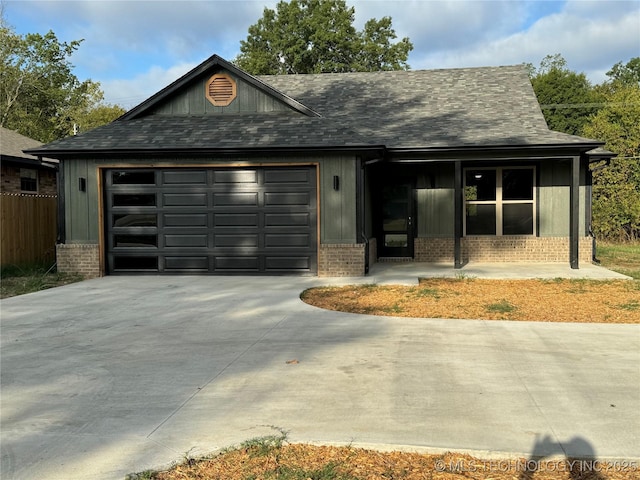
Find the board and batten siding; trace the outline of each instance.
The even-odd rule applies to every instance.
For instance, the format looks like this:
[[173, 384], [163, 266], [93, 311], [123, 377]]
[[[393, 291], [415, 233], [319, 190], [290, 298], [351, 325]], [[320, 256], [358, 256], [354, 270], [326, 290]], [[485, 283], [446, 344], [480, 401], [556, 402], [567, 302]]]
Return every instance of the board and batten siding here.
[[[356, 199], [356, 158], [349, 156], [326, 158], [320, 163], [320, 195], [321, 203], [320, 207], [321, 243], [332, 243], [337, 244], [341, 243], [352, 244], [357, 242]], [[333, 187], [333, 176], [339, 176], [339, 188], [336, 192]]]
[[186, 89], [163, 104], [155, 108], [152, 113], [160, 115], [192, 115], [215, 114], [257, 113], [276, 112], [293, 112], [292, 108], [224, 70], [219, 71], [234, 79], [237, 87], [236, 91], [237, 97], [227, 106], [215, 106], [207, 99], [205, 94], [208, 81], [211, 77], [211, 73], [200, 78], [191, 88]]
[[[569, 235], [570, 217], [569, 213], [570, 197], [571, 165], [570, 160], [552, 160], [538, 163], [536, 169], [538, 173], [537, 194], [538, 237], [563, 237]], [[438, 168], [430, 167], [424, 171], [434, 184], [424, 188], [418, 185], [416, 190], [417, 222], [417, 237], [451, 237], [454, 233], [454, 206], [453, 165], [444, 165]], [[588, 194], [586, 183], [586, 166], [582, 164], [580, 173], [579, 204], [580, 202], [579, 221], [580, 236], [587, 236], [586, 205]]]
[[[99, 242], [101, 216], [99, 210], [100, 180], [98, 176], [98, 168], [117, 168], [122, 166], [148, 168], [151, 163], [155, 167], [206, 166], [208, 167], [227, 164], [253, 166], [261, 164], [270, 165], [299, 163], [304, 164], [319, 163], [320, 229], [321, 243], [356, 243], [356, 193], [355, 188], [356, 160], [353, 156], [335, 157], [325, 157], [317, 155], [275, 158], [245, 158], [223, 159], [219, 158], [203, 159], [182, 158], [178, 160], [147, 160], [133, 159], [101, 160], [83, 159], [63, 161], [65, 200], [65, 231], [67, 243], [82, 243], [95, 244]], [[333, 175], [339, 176], [340, 186], [338, 192], [333, 189]], [[79, 178], [86, 178], [86, 191], [82, 193], [79, 189]]]
[[[539, 225], [538, 230], [539, 236], [569, 236], [570, 220], [570, 198], [571, 162], [567, 160], [543, 163], [539, 168], [538, 182], [538, 211]], [[586, 219], [586, 203], [587, 199], [586, 174], [586, 166], [581, 164], [580, 173], [579, 202], [579, 229], [580, 235], [585, 236], [589, 233]]]

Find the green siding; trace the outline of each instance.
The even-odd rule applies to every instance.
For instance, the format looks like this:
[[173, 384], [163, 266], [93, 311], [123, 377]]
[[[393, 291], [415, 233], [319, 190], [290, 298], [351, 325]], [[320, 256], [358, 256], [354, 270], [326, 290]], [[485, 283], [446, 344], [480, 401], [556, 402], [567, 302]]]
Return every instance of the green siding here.
[[257, 89], [252, 85], [247, 83], [222, 69], [220, 73], [226, 73], [236, 81], [237, 89], [236, 88], [237, 97], [227, 106], [223, 107], [215, 106], [206, 98], [205, 94], [207, 83], [212, 74], [201, 77], [192, 86], [181, 91], [153, 110], [153, 114], [166, 115], [193, 115], [216, 114], [260, 113], [275, 112], [294, 112], [289, 106]]
[[[65, 197], [66, 239], [67, 243], [99, 243], [99, 180], [97, 176], [98, 167], [103, 166], [109, 168], [113, 165], [144, 166], [151, 164], [157, 167], [187, 165], [208, 165], [230, 163], [237, 165], [275, 164], [282, 163], [319, 163], [320, 203], [321, 228], [320, 233], [322, 243], [356, 243], [356, 158], [350, 156], [333, 158], [316, 155], [281, 158], [235, 158], [231, 159], [217, 158], [187, 158], [163, 160], [121, 159], [111, 161], [77, 160], [65, 161], [63, 165], [65, 176]], [[80, 192], [77, 186], [80, 177], [87, 179], [87, 192]], [[333, 175], [340, 176], [340, 191], [333, 190]]]
[[[328, 158], [322, 161], [320, 169], [321, 213], [321, 243], [355, 243], [357, 238], [356, 231], [356, 157], [342, 157], [340, 158]], [[339, 190], [335, 191], [333, 187], [333, 178], [336, 174], [339, 178]]]
[[[98, 194], [98, 183], [95, 163], [91, 161], [66, 161], [62, 164], [64, 169], [65, 213], [66, 239], [68, 243], [97, 243], [99, 235]], [[86, 192], [80, 192], [79, 187], [79, 178], [86, 178]]]
[[417, 186], [416, 199], [418, 228], [417, 237], [451, 237], [454, 233], [454, 204], [453, 165], [444, 165], [440, 167], [429, 167], [425, 172], [425, 177], [418, 182]]

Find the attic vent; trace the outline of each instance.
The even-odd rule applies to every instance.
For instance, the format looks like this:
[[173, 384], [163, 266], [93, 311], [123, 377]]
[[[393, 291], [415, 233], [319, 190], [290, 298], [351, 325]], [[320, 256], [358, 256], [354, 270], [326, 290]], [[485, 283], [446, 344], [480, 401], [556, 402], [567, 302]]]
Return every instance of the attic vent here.
[[209, 79], [206, 86], [206, 98], [215, 106], [228, 106], [236, 97], [236, 82], [229, 76], [225, 74], [216, 74]]

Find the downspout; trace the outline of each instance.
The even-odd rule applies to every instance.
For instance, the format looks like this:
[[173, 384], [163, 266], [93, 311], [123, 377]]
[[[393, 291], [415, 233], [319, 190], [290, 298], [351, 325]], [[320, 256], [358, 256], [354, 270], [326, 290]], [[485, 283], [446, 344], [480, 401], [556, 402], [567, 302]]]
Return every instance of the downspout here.
[[364, 243], [365, 247], [364, 252], [364, 270], [365, 276], [369, 271], [369, 241], [366, 235], [365, 228], [365, 212], [364, 171], [364, 165], [361, 158], [357, 156], [356, 163], [356, 229], [358, 237], [357, 240], [358, 243]]

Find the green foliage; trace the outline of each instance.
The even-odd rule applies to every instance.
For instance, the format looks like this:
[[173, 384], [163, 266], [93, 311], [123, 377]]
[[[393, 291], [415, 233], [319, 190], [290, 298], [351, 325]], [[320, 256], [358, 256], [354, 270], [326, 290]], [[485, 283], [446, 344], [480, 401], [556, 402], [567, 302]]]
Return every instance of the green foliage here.
[[590, 118], [583, 130], [585, 136], [606, 141], [605, 148], [619, 155], [606, 167], [593, 172], [593, 228], [597, 238], [626, 241], [640, 238], [640, 84], [618, 82], [614, 85], [609, 85], [608, 91], [603, 94], [605, 105], [598, 113]]
[[115, 119], [125, 111], [120, 108], [101, 104], [103, 95], [99, 88], [99, 84], [88, 80], [82, 82], [72, 73], [73, 67], [68, 58], [80, 47], [82, 40], [76, 40], [69, 42], [61, 42], [52, 30], [45, 34], [33, 33], [19, 35], [2, 19], [0, 27], [0, 125], [42, 142], [48, 142], [72, 134], [74, 124], [80, 125], [83, 130], [87, 130], [83, 124], [87, 124], [92, 127]]
[[606, 74], [611, 80], [613, 82], [618, 82], [627, 85], [633, 85], [640, 86], [640, 57], [635, 57], [630, 60], [624, 65], [620, 62], [616, 63]]
[[598, 98], [584, 73], [576, 73], [568, 69], [565, 60], [560, 54], [546, 56], [541, 62], [539, 69], [530, 66], [531, 81], [549, 128], [553, 130], [575, 135], [580, 135], [589, 115], [597, 111], [595, 104]]
[[371, 19], [367, 21], [362, 32], [358, 32], [353, 25], [355, 12], [354, 7], [347, 7], [345, 0], [291, 0], [290, 2], [280, 1], [275, 10], [265, 8], [261, 19], [249, 28], [247, 40], [241, 41], [240, 54], [234, 62], [241, 68], [253, 74], [287, 74], [395, 70], [408, 69], [407, 58], [413, 46], [407, 37], [393, 44], [396, 35], [389, 16], [379, 20]]

